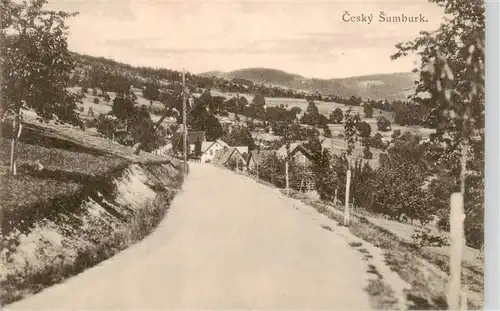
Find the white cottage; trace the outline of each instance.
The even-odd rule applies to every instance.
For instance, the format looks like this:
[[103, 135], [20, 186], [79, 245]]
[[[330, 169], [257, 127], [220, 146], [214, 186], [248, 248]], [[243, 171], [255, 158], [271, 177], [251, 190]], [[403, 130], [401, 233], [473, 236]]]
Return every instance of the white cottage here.
[[200, 159], [201, 157], [201, 163], [209, 163], [213, 158], [217, 151], [224, 148], [229, 146], [228, 144], [221, 140], [218, 140], [210, 142], [208, 141], [203, 142], [202, 145], [201, 149], [202, 153]]

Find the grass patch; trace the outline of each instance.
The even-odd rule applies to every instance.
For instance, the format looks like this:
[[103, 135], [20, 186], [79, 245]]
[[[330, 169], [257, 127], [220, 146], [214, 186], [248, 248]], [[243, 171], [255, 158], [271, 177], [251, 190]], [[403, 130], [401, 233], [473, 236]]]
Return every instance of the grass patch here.
[[360, 242], [349, 242], [349, 245], [352, 247], [358, 247], [362, 246], [362, 243]]

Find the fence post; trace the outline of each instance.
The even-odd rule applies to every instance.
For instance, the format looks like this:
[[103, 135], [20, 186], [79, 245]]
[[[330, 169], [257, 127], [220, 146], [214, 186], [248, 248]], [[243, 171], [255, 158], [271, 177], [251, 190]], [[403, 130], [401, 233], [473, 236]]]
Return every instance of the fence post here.
[[285, 163], [286, 182], [286, 193], [288, 197], [289, 194], [289, 169], [288, 158]]
[[447, 298], [448, 308], [451, 310], [461, 310], [465, 306], [461, 306], [464, 300], [461, 294], [461, 272], [462, 256], [464, 245], [464, 229], [463, 224], [465, 216], [464, 211], [464, 202], [462, 193], [452, 193], [450, 200], [450, 236], [451, 240], [450, 255], [450, 275], [448, 285], [448, 293]]
[[349, 206], [350, 185], [351, 181], [351, 166], [350, 159], [348, 163], [348, 168], [347, 172], [346, 181], [345, 201], [344, 214], [344, 224], [345, 226], [349, 226], [350, 215]]

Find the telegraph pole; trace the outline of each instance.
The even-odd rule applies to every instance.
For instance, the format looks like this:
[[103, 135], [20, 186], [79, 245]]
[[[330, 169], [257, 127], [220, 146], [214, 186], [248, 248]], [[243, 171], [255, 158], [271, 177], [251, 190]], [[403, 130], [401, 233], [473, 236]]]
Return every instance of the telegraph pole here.
[[182, 76], [182, 99], [183, 121], [183, 175], [184, 179], [187, 172], [187, 138], [188, 132], [186, 118], [186, 96], [185, 75], [185, 69], [183, 69]]

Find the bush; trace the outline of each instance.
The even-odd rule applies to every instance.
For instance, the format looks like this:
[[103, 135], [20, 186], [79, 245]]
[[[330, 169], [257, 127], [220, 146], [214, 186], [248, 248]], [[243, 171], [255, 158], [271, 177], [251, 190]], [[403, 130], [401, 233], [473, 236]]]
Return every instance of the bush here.
[[381, 116], [377, 118], [377, 127], [379, 131], [385, 132], [390, 130], [391, 129], [391, 125], [389, 120], [383, 116]]
[[96, 97], [93, 99], [93, 103], [98, 104], [99, 104], [99, 99], [100, 98]]
[[382, 139], [382, 135], [379, 133], [377, 133], [371, 137], [370, 142], [371, 147], [383, 150], [385, 150], [387, 146]]

